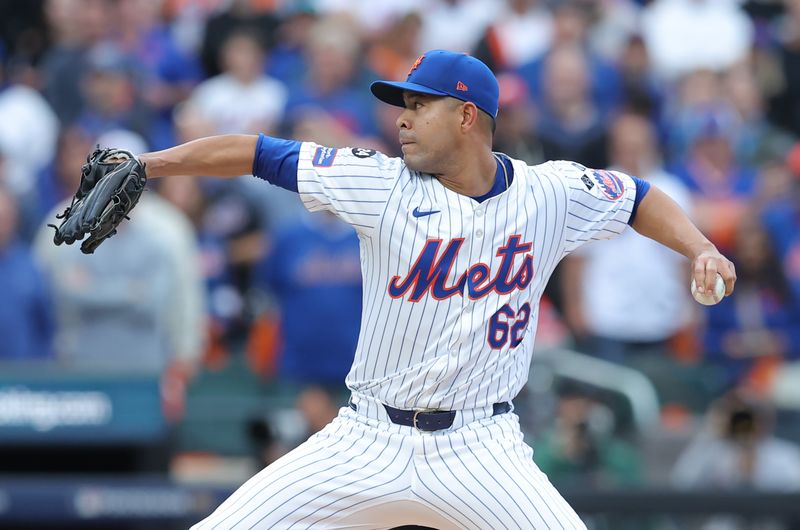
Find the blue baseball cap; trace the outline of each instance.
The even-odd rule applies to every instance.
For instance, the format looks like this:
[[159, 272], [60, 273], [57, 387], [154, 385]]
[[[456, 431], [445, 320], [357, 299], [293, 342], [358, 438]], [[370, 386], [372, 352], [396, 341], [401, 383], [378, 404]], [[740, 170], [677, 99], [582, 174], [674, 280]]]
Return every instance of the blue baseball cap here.
[[395, 106], [404, 107], [403, 92], [408, 91], [439, 96], [448, 96], [464, 101], [471, 102], [494, 119], [497, 115], [499, 94], [498, 82], [491, 70], [481, 61], [467, 54], [441, 50], [431, 50], [419, 57], [412, 66], [405, 82], [377, 81], [371, 84], [370, 89], [374, 96], [384, 102]]

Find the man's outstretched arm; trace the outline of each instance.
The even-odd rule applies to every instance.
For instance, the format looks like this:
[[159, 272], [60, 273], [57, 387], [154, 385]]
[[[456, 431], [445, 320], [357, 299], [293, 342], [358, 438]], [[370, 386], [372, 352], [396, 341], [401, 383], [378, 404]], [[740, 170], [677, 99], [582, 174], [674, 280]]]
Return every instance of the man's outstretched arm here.
[[727, 296], [733, 291], [736, 275], [734, 265], [720, 253], [717, 249], [700, 231], [677, 204], [662, 191], [653, 186], [639, 204], [635, 219], [632, 225], [636, 231], [686, 256], [692, 262], [692, 274], [701, 293], [714, 291], [716, 272], [725, 280]]
[[148, 178], [184, 175], [195, 175], [225, 177], [234, 177], [251, 173], [259, 137], [255, 135], [221, 135], [198, 139], [160, 151], [141, 154], [138, 158], [145, 165]]

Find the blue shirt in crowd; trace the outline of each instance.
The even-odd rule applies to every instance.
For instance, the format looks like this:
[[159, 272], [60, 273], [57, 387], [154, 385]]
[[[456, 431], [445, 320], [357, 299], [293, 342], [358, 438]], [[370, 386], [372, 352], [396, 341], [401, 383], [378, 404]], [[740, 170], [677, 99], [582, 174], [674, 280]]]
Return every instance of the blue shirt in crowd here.
[[52, 356], [52, 344], [54, 333], [54, 318], [53, 305], [43, 277], [28, 248], [17, 242], [0, 249], [0, 346], [0, 360], [24, 360], [39, 359]]
[[359, 248], [357, 235], [351, 228], [324, 212], [304, 217], [302, 221], [277, 232], [269, 255], [259, 266], [259, 281], [279, 298], [281, 310], [281, 329], [282, 349], [279, 362], [279, 371], [283, 378], [303, 383], [330, 384], [341, 384], [352, 364], [360, 325], [361, 301], [361, 280]]

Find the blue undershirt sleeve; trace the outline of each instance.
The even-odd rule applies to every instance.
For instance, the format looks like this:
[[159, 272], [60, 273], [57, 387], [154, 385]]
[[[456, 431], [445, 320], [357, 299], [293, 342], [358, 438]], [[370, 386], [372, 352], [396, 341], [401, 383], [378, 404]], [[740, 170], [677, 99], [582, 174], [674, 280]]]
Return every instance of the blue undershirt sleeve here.
[[294, 192], [298, 192], [297, 179], [298, 164], [301, 142], [270, 137], [261, 133], [258, 139], [252, 169], [252, 174], [273, 184]]
[[631, 176], [636, 185], [636, 194], [630, 217], [628, 221], [628, 225], [632, 226], [635, 220], [639, 205], [650, 189], [651, 186], [649, 182], [634, 176]]

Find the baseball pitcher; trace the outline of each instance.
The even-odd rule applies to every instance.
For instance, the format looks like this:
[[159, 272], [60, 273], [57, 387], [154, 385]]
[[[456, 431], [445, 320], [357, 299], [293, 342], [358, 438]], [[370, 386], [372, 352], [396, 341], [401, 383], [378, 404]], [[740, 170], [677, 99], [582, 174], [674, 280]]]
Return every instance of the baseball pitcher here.
[[195, 529], [379, 529], [415, 523], [441, 529], [584, 529], [584, 524], [533, 462], [531, 448], [525, 445], [511, 401], [527, 382], [541, 294], [558, 261], [588, 240], [613, 238], [629, 226], [688, 257], [699, 288], [712, 290], [717, 272], [724, 278], [728, 295], [734, 288], [735, 269], [663, 192], [634, 177], [562, 160], [533, 166], [491, 150], [498, 105], [498, 84], [486, 65], [465, 54], [434, 50], [416, 59], [405, 82], [378, 81], [371, 86], [372, 93], [383, 102], [404, 108], [396, 122], [403, 158], [391, 158], [371, 149], [330, 147], [263, 136], [234, 135], [205, 138], [136, 158], [125, 155], [117, 168], [85, 169], [86, 180], [56, 234], [56, 242], [84, 241], [87, 251], [93, 251], [133, 207], [140, 185], [123, 187], [121, 200], [114, 197], [115, 183], [131, 182], [118, 174], [152, 178], [177, 175], [256, 176], [297, 193], [310, 211], [329, 210], [354, 227], [360, 240], [363, 287], [363, 312], [356, 356], [346, 382], [353, 396], [335, 420], [303, 444], [250, 479]]

